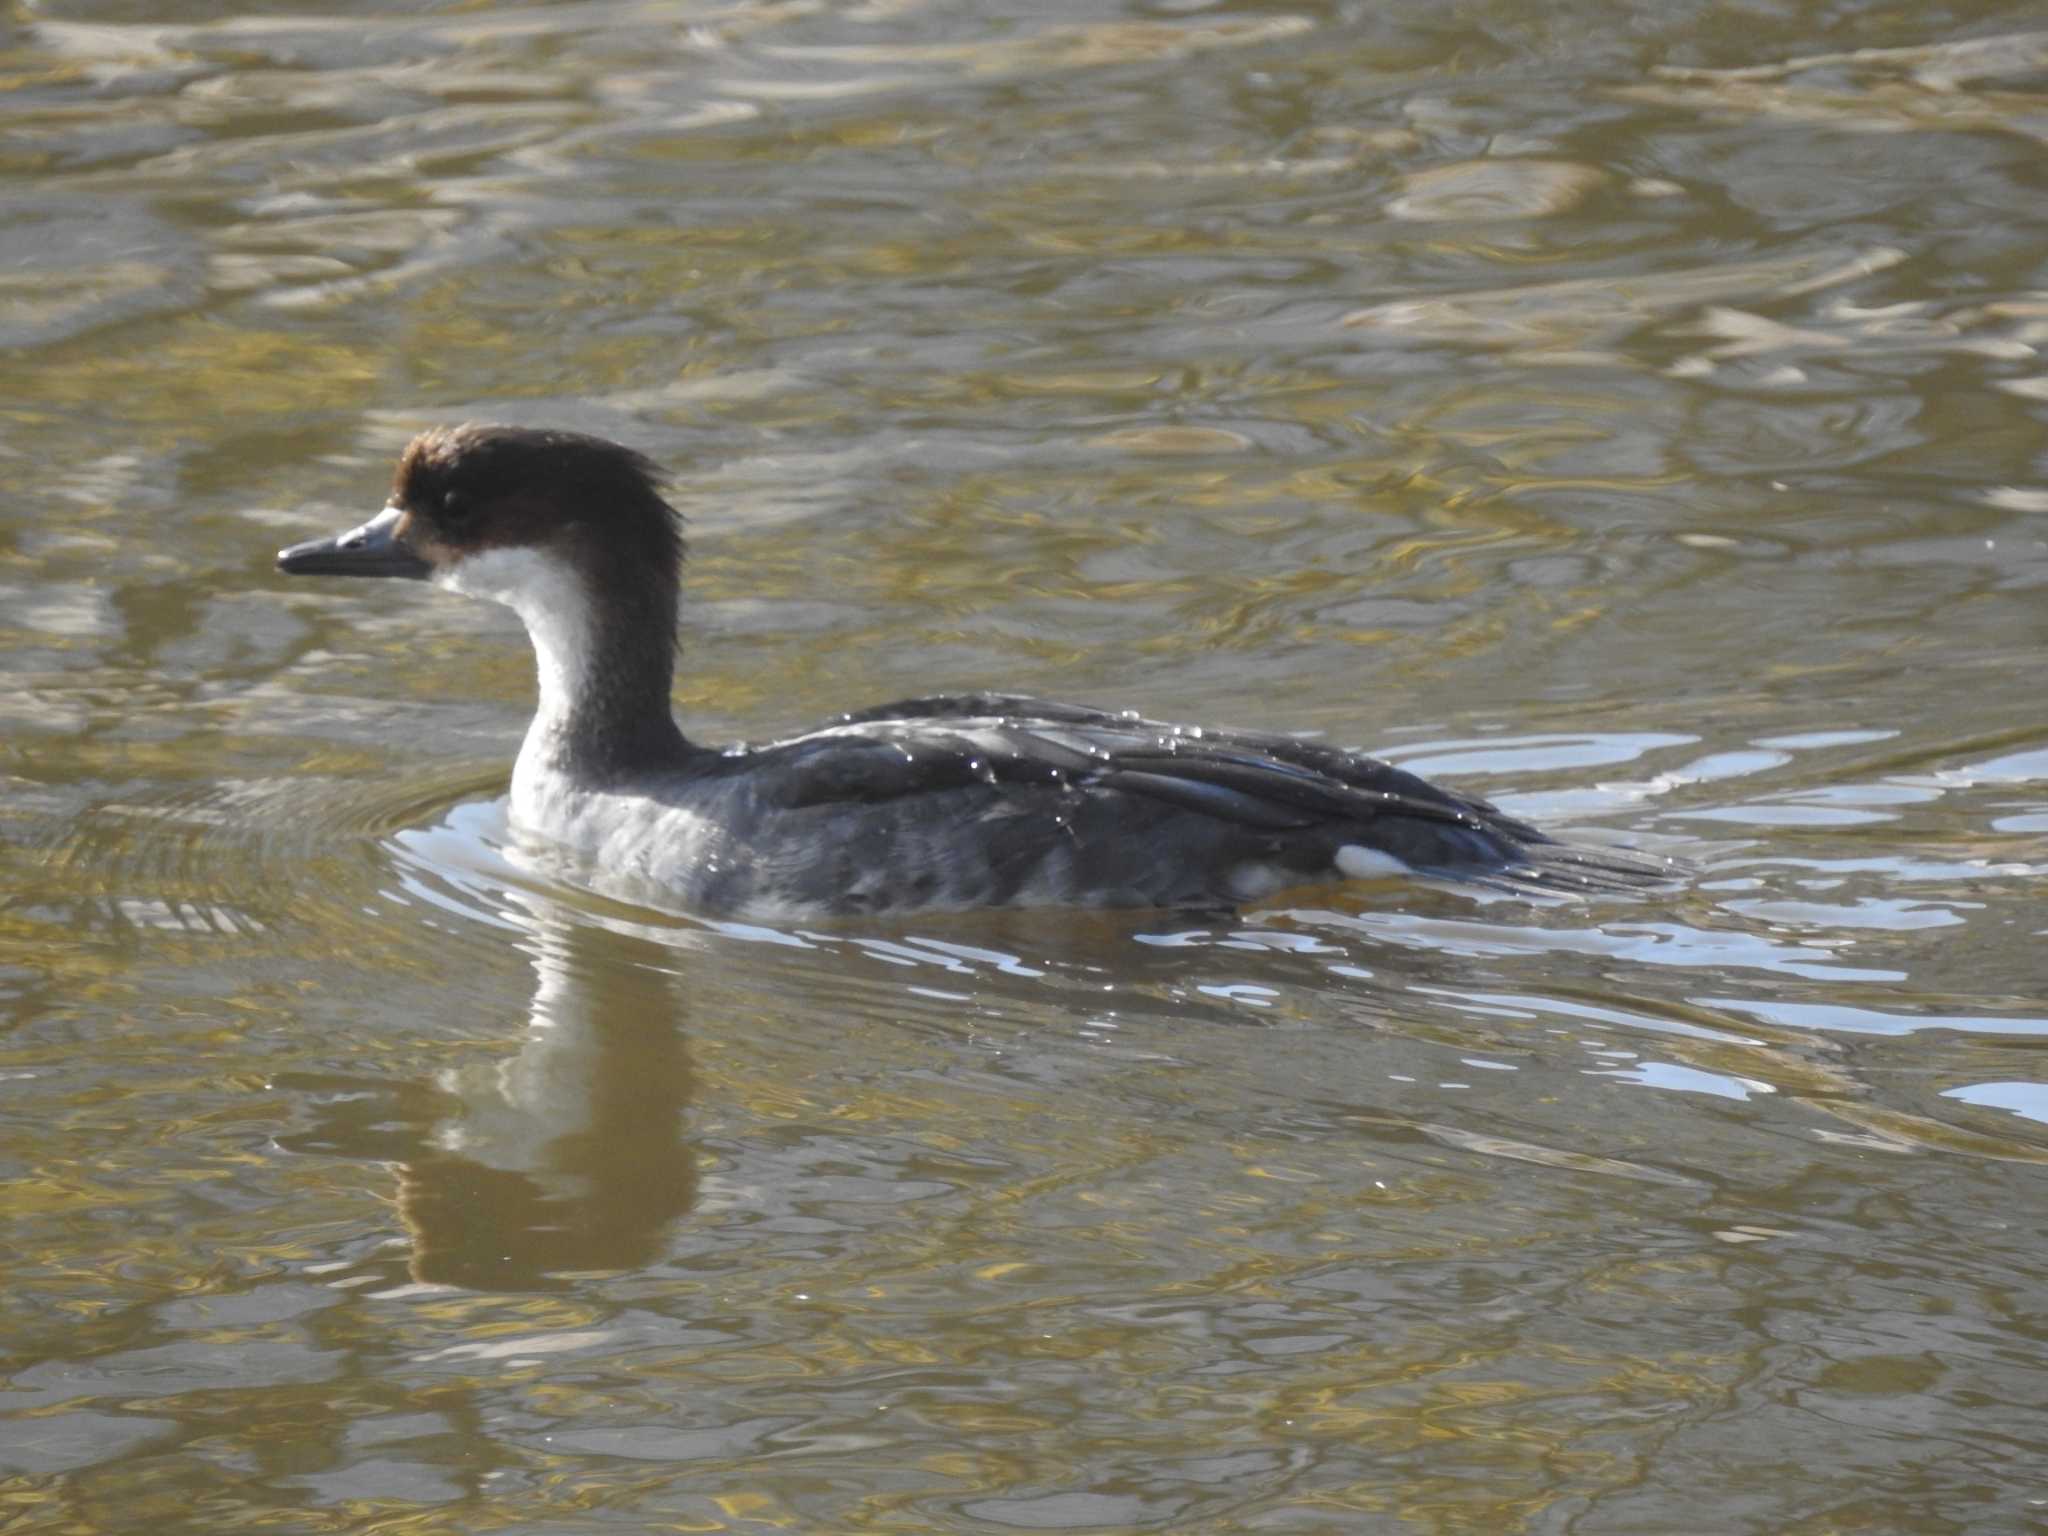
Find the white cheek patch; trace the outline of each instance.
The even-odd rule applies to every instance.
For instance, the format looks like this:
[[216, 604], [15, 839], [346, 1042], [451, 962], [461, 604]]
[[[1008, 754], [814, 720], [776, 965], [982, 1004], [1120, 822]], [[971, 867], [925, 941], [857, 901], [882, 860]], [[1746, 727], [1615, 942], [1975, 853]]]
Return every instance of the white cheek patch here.
[[1338, 872], [1346, 878], [1360, 880], [1395, 878], [1412, 875], [1412, 868], [1399, 859], [1380, 851], [1353, 844], [1340, 846], [1335, 855], [1334, 863]]
[[[559, 608], [577, 590], [574, 574], [562, 562], [531, 547], [494, 547], [471, 553], [443, 566], [435, 575], [435, 584], [464, 595], [499, 602], [524, 613], [530, 604]], [[580, 593], [574, 602], [581, 607]]]

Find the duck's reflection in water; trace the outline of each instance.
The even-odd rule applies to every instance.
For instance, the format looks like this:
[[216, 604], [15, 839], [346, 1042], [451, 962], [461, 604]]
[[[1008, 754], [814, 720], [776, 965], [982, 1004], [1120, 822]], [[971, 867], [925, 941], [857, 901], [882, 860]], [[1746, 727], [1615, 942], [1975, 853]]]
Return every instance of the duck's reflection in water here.
[[413, 1280], [489, 1291], [554, 1289], [566, 1273], [640, 1268], [660, 1257], [670, 1225], [693, 1206], [697, 1191], [696, 1160], [682, 1136], [682, 1119], [693, 1085], [679, 988], [673, 984], [677, 950], [621, 923], [603, 925], [534, 893], [512, 890], [501, 913], [527, 931], [521, 943], [537, 976], [524, 1039], [511, 1058], [444, 1071], [432, 1084], [301, 1078], [279, 1084], [310, 1092], [320, 1123], [281, 1144], [294, 1151], [378, 1159], [395, 1166]]
[[400, 1207], [415, 1243], [412, 1271], [420, 1280], [493, 1288], [525, 1288], [556, 1272], [639, 1268], [660, 1255], [669, 1223], [690, 1209], [696, 1194], [695, 1161], [680, 1136], [692, 1075], [673, 977], [674, 953], [642, 937], [572, 917], [538, 897], [522, 896], [536, 922], [529, 947], [537, 982], [525, 1041], [510, 1060], [448, 1072], [441, 1083], [461, 1104], [433, 1133], [441, 1155], [424, 1159], [401, 1173]]

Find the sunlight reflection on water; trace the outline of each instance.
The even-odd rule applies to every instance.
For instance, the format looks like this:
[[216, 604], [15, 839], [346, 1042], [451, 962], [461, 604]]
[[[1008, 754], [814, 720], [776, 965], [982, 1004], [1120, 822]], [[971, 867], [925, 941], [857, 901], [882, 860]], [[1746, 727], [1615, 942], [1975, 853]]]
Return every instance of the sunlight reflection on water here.
[[[90, 1531], [448, 1526], [732, 1530], [1641, 1530], [2028, 1529], [2048, 1438], [2038, 1283], [2048, 754], [2033, 695], [2048, 574], [2038, 204], [2044, 33], [2025, 7], [1696, 9], [1130, 8], [597, 4], [315, 13], [49, 3], [5, 29], [8, 409], [0, 414], [0, 1157], [8, 1166], [0, 1457], [15, 1504]], [[409, 432], [465, 416], [567, 425], [626, 438], [671, 466], [694, 550], [679, 709], [708, 738], [770, 735], [872, 700], [990, 684], [1362, 744], [1550, 826], [1684, 855], [1699, 878], [1648, 899], [1538, 904], [1437, 884], [1328, 887], [1237, 915], [990, 913], [890, 925], [709, 923], [515, 842], [497, 797], [532, 694], [531, 662], [510, 620], [425, 593], [281, 587], [269, 551], [372, 510]]]

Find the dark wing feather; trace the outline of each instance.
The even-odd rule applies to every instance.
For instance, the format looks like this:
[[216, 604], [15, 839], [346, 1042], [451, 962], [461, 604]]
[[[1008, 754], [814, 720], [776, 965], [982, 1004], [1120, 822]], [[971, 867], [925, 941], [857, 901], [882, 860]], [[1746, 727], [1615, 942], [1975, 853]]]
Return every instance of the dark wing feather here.
[[974, 757], [943, 741], [918, 742], [913, 747], [899, 740], [833, 733], [774, 744], [747, 754], [756, 763], [774, 762], [775, 774], [762, 776], [769, 803], [783, 810], [844, 803], [875, 803], [922, 793], [931, 793], [988, 781], [975, 767]]
[[785, 769], [802, 769], [786, 779], [780, 805], [812, 804], [835, 798], [871, 800], [974, 783], [1090, 787], [1141, 795], [1249, 828], [1276, 831], [1404, 817], [1536, 841], [1542, 835], [1503, 816], [1483, 801], [1452, 794], [1389, 764], [1328, 745], [1275, 734], [1182, 727], [1137, 716], [1011, 695], [967, 694], [904, 700], [844, 716], [836, 727], [780, 745]]
[[1116, 769], [1097, 780], [1105, 788], [1150, 797], [1193, 812], [1264, 831], [1297, 830], [1315, 825], [1320, 818], [1225, 785], [1190, 776], [1178, 776]]
[[1342, 762], [1345, 774], [1318, 773], [1276, 755], [1256, 756], [1237, 746], [1226, 752], [1207, 739], [1173, 751], [1124, 751], [1112, 757], [1119, 780], [1143, 775], [1150, 781], [1170, 780], [1230, 791], [1243, 800], [1260, 802], [1276, 813], [1292, 811], [1297, 825], [1323, 820], [1355, 820], [1392, 812], [1473, 824], [1476, 802], [1462, 801], [1376, 760], [1351, 756]]
[[[966, 694], [907, 700], [848, 715], [822, 731], [744, 752], [755, 765], [772, 758], [777, 772], [760, 776], [776, 805], [792, 809], [855, 802], [907, 802], [921, 793], [979, 788], [997, 805], [1044, 809], [1065, 838], [1071, 826], [1067, 807], [1106, 809], [1123, 796], [1132, 808], [1202, 817], [1213, 831], [1242, 834], [1232, 857], [1275, 858], [1309, 872], [1330, 870], [1338, 850], [1352, 841], [1385, 851], [1417, 871], [1457, 874], [1516, 889], [1585, 891], [1628, 888], [1668, 880], [1681, 869], [1671, 861], [1622, 849], [1563, 844], [1479, 799], [1445, 790], [1390, 764], [1322, 743], [1273, 734], [1177, 726], [1136, 716], [1010, 695]], [[984, 822], [984, 836], [1036, 858], [1045, 826], [1029, 816]], [[1220, 860], [1226, 844], [1201, 838]]]

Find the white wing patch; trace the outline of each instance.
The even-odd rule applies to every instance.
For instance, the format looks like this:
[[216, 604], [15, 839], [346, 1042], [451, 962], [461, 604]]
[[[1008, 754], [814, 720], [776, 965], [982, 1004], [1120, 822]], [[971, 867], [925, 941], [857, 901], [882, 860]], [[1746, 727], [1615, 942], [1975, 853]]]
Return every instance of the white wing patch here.
[[1380, 879], [1408, 876], [1414, 874], [1412, 868], [1399, 859], [1380, 851], [1355, 844], [1348, 844], [1340, 847], [1335, 854], [1334, 863], [1338, 872], [1347, 879], [1361, 880]]

